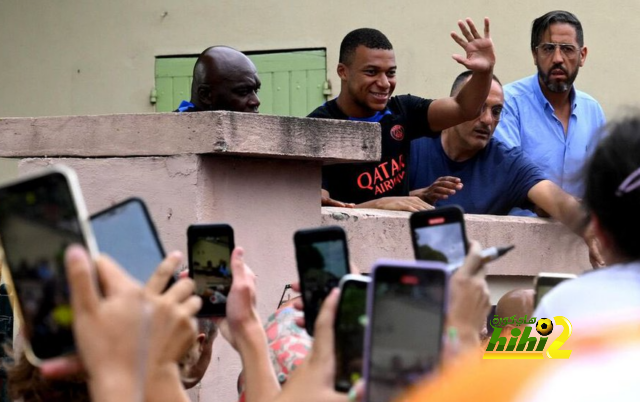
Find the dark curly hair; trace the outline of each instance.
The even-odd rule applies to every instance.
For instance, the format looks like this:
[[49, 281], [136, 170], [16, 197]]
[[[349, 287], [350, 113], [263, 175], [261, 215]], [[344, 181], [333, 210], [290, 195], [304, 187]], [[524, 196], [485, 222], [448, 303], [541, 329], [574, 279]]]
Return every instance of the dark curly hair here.
[[[586, 184], [584, 200], [591, 213], [597, 216], [601, 226], [612, 238], [615, 243], [618, 252], [627, 257], [634, 260], [640, 258], [640, 231], [640, 189], [620, 188], [622, 183], [640, 168], [640, 111], [633, 116], [620, 119], [605, 126], [603, 133], [607, 135], [601, 140], [585, 169], [585, 180]], [[640, 177], [633, 181], [639, 181]]]

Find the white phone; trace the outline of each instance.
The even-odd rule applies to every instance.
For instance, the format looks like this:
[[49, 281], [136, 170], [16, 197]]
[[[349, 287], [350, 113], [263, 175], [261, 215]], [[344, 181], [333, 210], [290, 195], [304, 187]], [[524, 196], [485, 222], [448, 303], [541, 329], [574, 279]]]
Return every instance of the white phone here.
[[97, 255], [97, 246], [90, 227], [88, 215], [75, 172], [70, 168], [58, 165], [12, 181], [0, 186], [0, 239], [4, 252], [4, 257], [10, 274], [7, 282], [17, 296], [18, 306], [13, 306], [16, 315], [20, 316], [24, 325], [25, 343], [25, 353], [31, 364], [38, 365], [44, 360], [76, 353], [72, 329], [72, 315], [69, 290], [64, 264], [65, 249], [72, 244], [78, 244], [85, 247], [94, 260]]

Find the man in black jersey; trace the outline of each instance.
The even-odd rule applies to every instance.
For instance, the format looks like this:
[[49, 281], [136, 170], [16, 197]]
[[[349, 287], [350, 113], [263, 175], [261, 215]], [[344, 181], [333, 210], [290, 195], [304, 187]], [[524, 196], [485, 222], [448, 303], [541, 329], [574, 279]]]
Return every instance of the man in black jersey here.
[[452, 32], [451, 37], [466, 51], [466, 57], [454, 54], [452, 58], [473, 72], [472, 76], [458, 94], [452, 97], [432, 100], [406, 95], [391, 97], [396, 85], [396, 66], [393, 48], [386, 36], [376, 29], [362, 28], [351, 32], [342, 40], [337, 72], [341, 80], [341, 91], [338, 97], [317, 108], [309, 117], [378, 122], [381, 126], [382, 153], [380, 162], [330, 165], [323, 168], [322, 189], [322, 205], [412, 211], [431, 209], [430, 205], [419, 198], [409, 196], [407, 170], [410, 144], [411, 140], [424, 136], [436, 136], [442, 130], [475, 118], [479, 115], [491, 87], [495, 55], [489, 32], [489, 20], [485, 18], [484, 37], [479, 34], [470, 18], [465, 21], [457, 21], [464, 38]]

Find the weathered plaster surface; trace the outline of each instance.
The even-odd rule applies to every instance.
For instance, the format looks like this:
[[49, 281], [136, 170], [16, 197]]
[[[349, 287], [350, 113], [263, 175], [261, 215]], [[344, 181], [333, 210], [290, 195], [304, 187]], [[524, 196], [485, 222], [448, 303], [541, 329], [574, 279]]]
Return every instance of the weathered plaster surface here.
[[[169, 157], [143, 157], [90, 159], [78, 158], [35, 158], [22, 160], [19, 167], [22, 174], [51, 164], [62, 163], [74, 168], [77, 172], [89, 212], [93, 213], [131, 196], [138, 196], [145, 200], [167, 251], [178, 249], [186, 253], [186, 228], [193, 223], [227, 222], [234, 228], [236, 245], [245, 247], [245, 260], [257, 275], [259, 312], [264, 320], [274, 311], [285, 284], [296, 280], [297, 275], [292, 237], [298, 228], [320, 226], [319, 188], [320, 184], [320, 163], [280, 160], [252, 159], [212, 155], [208, 156], [182, 155]], [[221, 338], [215, 342], [211, 365], [198, 391], [191, 391], [192, 399], [202, 395], [201, 400], [234, 400], [238, 397], [234, 386], [241, 367], [237, 353]]]
[[154, 156], [213, 153], [218, 154], [305, 160], [344, 161], [374, 161], [380, 159], [380, 129], [378, 124], [320, 119], [307, 119], [221, 111], [217, 112], [144, 114], [0, 119], [0, 157], [49, 157], [72, 156], [88, 157], [123, 156]]
[[[582, 240], [559, 223], [539, 218], [533, 218], [466, 214], [465, 219], [468, 238], [477, 240], [485, 247], [514, 244], [516, 248], [504, 257], [488, 265], [488, 274], [493, 275], [508, 275], [533, 276], [540, 272], [567, 272], [578, 273], [590, 268], [587, 248]], [[359, 209], [323, 208], [322, 219], [323, 225], [338, 225], [343, 227], [347, 233], [352, 261], [362, 270], [368, 271], [377, 258], [413, 258], [409, 222], [410, 213], [404, 212]]]

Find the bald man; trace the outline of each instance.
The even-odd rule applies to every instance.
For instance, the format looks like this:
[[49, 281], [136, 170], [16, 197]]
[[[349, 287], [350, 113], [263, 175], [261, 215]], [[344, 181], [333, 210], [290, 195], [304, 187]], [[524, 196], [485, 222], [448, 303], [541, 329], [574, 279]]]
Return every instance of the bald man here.
[[[508, 292], [501, 297], [496, 306], [496, 310], [495, 315], [502, 318], [507, 318], [515, 315], [516, 319], [526, 316], [531, 317], [534, 311], [534, 291], [531, 289], [516, 289]], [[509, 324], [502, 328], [500, 336], [510, 337], [510, 331], [518, 325], [516, 324], [513, 325]], [[486, 347], [487, 340], [484, 346]]]
[[222, 46], [214, 46], [203, 51], [196, 62], [194, 67], [191, 96], [190, 102], [183, 100], [176, 112], [188, 112], [220, 110], [257, 113], [260, 103], [257, 93], [260, 89], [261, 83], [255, 66], [247, 56], [233, 48]]
[[514, 315], [518, 317], [531, 316], [534, 310], [534, 291], [531, 289], [516, 289], [508, 292], [501, 297], [496, 306], [496, 314], [500, 317], [510, 317]]

